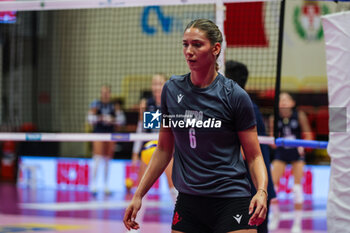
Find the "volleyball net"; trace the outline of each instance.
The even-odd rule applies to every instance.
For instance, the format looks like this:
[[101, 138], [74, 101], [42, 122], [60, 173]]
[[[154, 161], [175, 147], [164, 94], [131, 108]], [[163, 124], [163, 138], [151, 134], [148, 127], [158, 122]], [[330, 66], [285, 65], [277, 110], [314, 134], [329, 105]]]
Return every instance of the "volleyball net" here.
[[[189, 72], [182, 53], [182, 34], [187, 23], [194, 19], [205, 18], [213, 20], [224, 33], [223, 56], [219, 59], [220, 71], [224, 72], [224, 60], [234, 60], [246, 64], [249, 71], [249, 77], [246, 89], [265, 116], [273, 115], [278, 71], [279, 59], [279, 37], [281, 26], [280, 20], [282, 9], [282, 0], [233, 1], [229, 0], [178, 0], [169, 2], [141, 0], [129, 1], [100, 0], [88, 1], [65, 1], [51, 0], [49, 1], [0, 1], [0, 25], [1, 41], [0, 52], [3, 65], [0, 74], [1, 110], [0, 123], [1, 131], [0, 140], [31, 141], [81, 142], [96, 141], [117, 141], [121, 142], [153, 139], [152, 135], [134, 134], [138, 118], [138, 106], [140, 99], [151, 95], [151, 78], [154, 73], [163, 73], [169, 77], [174, 74], [183, 74]], [[92, 134], [87, 119], [90, 102], [99, 98], [101, 85], [111, 85], [112, 99], [121, 102], [126, 116], [126, 124], [120, 131], [113, 134]], [[263, 144], [275, 144], [273, 137], [258, 137]]]
[[[266, 94], [266, 91], [274, 90], [276, 74], [280, 7], [281, 1], [216, 1], [202, 0], [174, 1], [170, 4], [163, 1], [120, 1], [29, 1], [25, 2], [9, 1], [0, 2], [1, 9], [11, 13], [11, 19], [0, 24], [1, 40], [1, 55], [4, 65], [0, 76], [2, 101], [0, 105], [2, 131], [17, 132], [24, 123], [32, 123], [38, 132], [73, 132], [77, 133], [88, 132], [87, 113], [91, 102], [100, 97], [100, 87], [106, 84], [111, 86], [112, 99], [120, 100], [127, 115], [128, 124], [135, 124], [140, 98], [149, 96], [151, 92], [151, 76], [156, 73], [163, 73], [167, 76], [189, 73], [188, 68], [182, 53], [182, 36], [184, 28], [192, 19], [207, 18], [217, 23], [225, 35], [224, 54], [225, 60], [235, 60], [247, 64], [250, 75], [246, 89], [254, 96]], [[271, 102], [262, 107], [271, 114], [273, 109]], [[223, 56], [220, 63], [222, 73], [224, 68]]]
[[[97, 134], [93, 133], [0, 133], [0, 141], [10, 140], [13, 141], [39, 141], [48, 142], [52, 141], [57, 142], [63, 141], [78, 142], [105, 141], [126, 142], [158, 140], [158, 133], [101, 133]], [[326, 141], [308, 140], [296, 139], [276, 138], [269, 136], [258, 136], [259, 142], [261, 144], [265, 144], [269, 145], [276, 144], [276, 146], [296, 147], [315, 148], [319, 148], [323, 149], [327, 148], [328, 142]]]

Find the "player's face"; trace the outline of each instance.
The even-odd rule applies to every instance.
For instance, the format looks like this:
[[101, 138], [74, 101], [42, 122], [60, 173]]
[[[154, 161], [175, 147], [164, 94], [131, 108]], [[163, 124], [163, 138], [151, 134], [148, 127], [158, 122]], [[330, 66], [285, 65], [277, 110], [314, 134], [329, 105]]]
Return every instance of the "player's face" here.
[[164, 86], [165, 80], [163, 76], [159, 75], [155, 75], [152, 80], [152, 84], [151, 89], [152, 87], [152, 93], [155, 98], [160, 98], [163, 86]]
[[101, 89], [101, 101], [105, 103], [109, 102], [110, 100], [110, 88], [106, 86], [103, 86]]
[[291, 96], [287, 93], [282, 93], [280, 94], [279, 103], [279, 108], [282, 109], [290, 109], [294, 107], [295, 107], [295, 102]]
[[191, 71], [203, 69], [204, 67], [208, 67], [214, 65], [216, 61], [216, 48], [212, 45], [207, 37], [205, 32], [199, 29], [195, 28], [189, 28], [184, 32], [183, 39], [183, 52], [186, 59], [188, 65]]

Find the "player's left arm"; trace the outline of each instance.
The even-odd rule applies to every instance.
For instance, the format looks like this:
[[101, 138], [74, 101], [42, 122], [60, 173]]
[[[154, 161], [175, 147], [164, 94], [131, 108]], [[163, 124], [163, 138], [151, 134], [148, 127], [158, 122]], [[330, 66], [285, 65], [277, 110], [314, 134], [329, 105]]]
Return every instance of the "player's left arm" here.
[[257, 192], [252, 199], [249, 208], [249, 212], [253, 214], [249, 221], [249, 225], [259, 225], [263, 222], [266, 217], [267, 211], [267, 187], [268, 179], [266, 167], [260, 148], [257, 133], [256, 126], [251, 127], [251, 128], [238, 132], [239, 139], [241, 143], [250, 174], [255, 187], [256, 187]]
[[298, 118], [301, 129], [303, 135], [303, 139], [307, 140], [311, 140], [313, 139], [313, 135], [311, 129], [306, 113], [302, 111], [298, 111]]
[[[298, 111], [298, 122], [299, 122], [302, 134], [302, 139], [309, 140], [313, 140], [313, 134], [311, 130], [311, 129], [306, 113], [302, 111]], [[305, 151], [304, 147], [297, 147], [298, 152], [300, 156], [304, 157], [305, 155]]]

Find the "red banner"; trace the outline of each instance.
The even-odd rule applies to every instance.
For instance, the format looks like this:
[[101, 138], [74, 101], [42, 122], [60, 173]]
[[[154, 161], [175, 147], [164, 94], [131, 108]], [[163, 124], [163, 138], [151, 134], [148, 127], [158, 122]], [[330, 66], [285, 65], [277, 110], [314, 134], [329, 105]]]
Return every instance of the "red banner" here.
[[264, 3], [260, 2], [253, 2], [251, 3], [229, 3], [225, 4], [226, 8], [226, 19], [224, 23], [224, 29], [227, 43], [227, 47], [268, 47], [268, 40], [266, 36], [264, 21]]
[[82, 164], [77, 161], [58, 161], [57, 166], [57, 184], [79, 185], [83, 185], [87, 186], [89, 183], [89, 167], [87, 163]]
[[[0, 11], [0, 23], [12, 23], [16, 22], [16, 11], [1, 11], [1, 8]], [[0, 1], [4, 1], [6, 0], [0, 0]], [[12, 0], [8, 0], [6, 1], [11, 1]]]

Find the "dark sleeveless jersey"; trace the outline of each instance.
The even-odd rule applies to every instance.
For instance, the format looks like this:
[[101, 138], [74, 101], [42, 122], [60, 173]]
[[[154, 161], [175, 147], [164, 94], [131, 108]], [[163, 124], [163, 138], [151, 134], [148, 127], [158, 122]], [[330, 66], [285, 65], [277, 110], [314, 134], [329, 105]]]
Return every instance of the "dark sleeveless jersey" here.
[[297, 139], [301, 138], [301, 129], [299, 124], [298, 113], [296, 110], [293, 110], [292, 115], [288, 118], [283, 118], [279, 117], [278, 122], [278, 133], [279, 137], [294, 139]]
[[162, 121], [163, 127], [171, 127], [175, 140], [174, 165], [172, 178], [177, 191], [184, 193], [212, 197], [250, 197], [250, 185], [246, 176], [247, 170], [240, 152], [240, 142], [238, 136], [238, 131], [242, 131], [252, 127], [256, 124], [252, 103], [247, 93], [236, 83], [220, 74], [216, 78], [207, 88], [199, 88], [193, 85], [190, 79], [190, 74], [179, 76], [172, 76], [165, 84], [162, 94]]
[[[277, 125], [278, 127], [278, 133], [279, 137], [280, 137], [288, 139], [300, 139], [301, 137], [301, 130], [298, 117], [298, 112], [295, 110], [293, 110], [292, 115], [288, 118], [283, 118], [279, 117]], [[300, 156], [298, 151], [297, 148], [293, 147], [277, 147], [275, 153], [275, 159], [278, 159], [286, 162], [290, 162], [295, 161], [300, 159]]]
[[[99, 132], [103, 133], [114, 132], [115, 114], [115, 109], [113, 103], [103, 103], [99, 100], [94, 100], [90, 106], [90, 108], [95, 108], [96, 110], [96, 116], [97, 116], [99, 120], [97, 122], [93, 127], [93, 132]], [[110, 121], [105, 120], [108, 118], [113, 119]]]
[[158, 109], [159, 111], [161, 106], [158, 106], [156, 103], [155, 99], [152, 97], [151, 97], [147, 99], [146, 102], [146, 111], [153, 112], [157, 111]]

